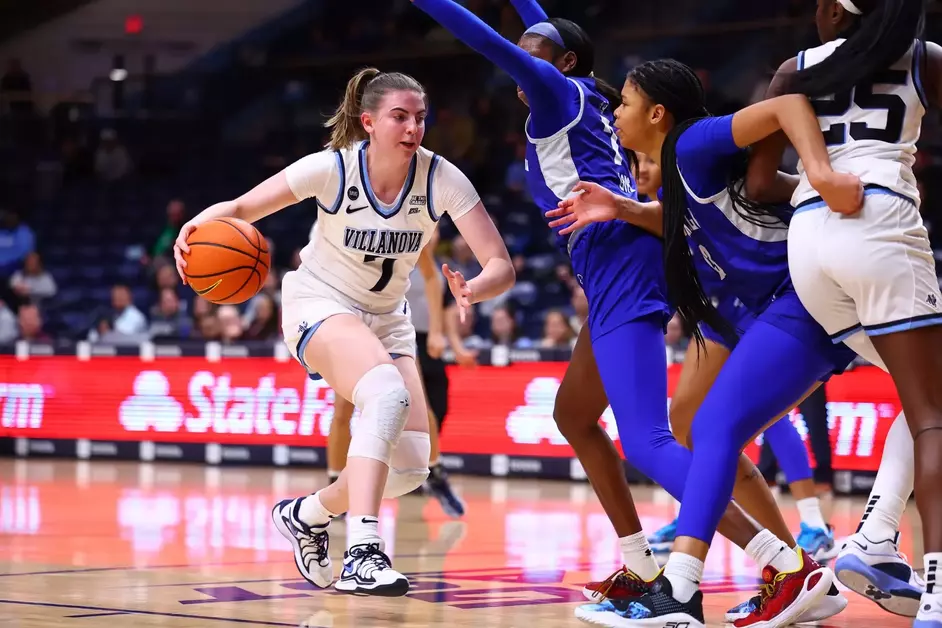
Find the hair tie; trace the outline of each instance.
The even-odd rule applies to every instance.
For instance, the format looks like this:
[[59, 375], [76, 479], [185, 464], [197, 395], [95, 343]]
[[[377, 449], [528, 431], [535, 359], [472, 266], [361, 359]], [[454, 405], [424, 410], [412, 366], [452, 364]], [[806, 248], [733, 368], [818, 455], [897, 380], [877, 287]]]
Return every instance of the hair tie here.
[[567, 48], [557, 28], [550, 23], [544, 21], [533, 25], [526, 30], [524, 35], [538, 35], [546, 38], [552, 41], [563, 49]]

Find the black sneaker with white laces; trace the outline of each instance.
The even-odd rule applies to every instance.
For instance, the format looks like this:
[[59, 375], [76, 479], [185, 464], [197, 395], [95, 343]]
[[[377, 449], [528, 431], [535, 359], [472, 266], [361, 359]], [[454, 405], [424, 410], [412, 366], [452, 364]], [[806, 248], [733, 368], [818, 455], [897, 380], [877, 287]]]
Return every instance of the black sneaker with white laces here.
[[345, 552], [343, 572], [334, 587], [339, 591], [355, 594], [390, 597], [404, 596], [409, 590], [409, 582], [407, 578], [392, 568], [390, 560], [383, 550], [383, 541], [355, 545]]
[[310, 526], [299, 519], [298, 514], [302, 497], [292, 500], [283, 500], [274, 506], [272, 513], [272, 519], [276, 528], [292, 545], [297, 568], [306, 581], [320, 588], [329, 587], [333, 580], [333, 571], [329, 553], [329, 535], [327, 530], [329, 523], [318, 526]]

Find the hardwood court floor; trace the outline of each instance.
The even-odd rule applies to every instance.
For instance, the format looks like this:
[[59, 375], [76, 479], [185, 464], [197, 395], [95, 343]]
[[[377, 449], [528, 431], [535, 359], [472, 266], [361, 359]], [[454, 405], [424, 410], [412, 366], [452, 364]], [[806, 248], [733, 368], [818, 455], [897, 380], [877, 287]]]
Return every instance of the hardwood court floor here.
[[[0, 464], [0, 626], [14, 628], [107, 626], [111, 628], [245, 626], [326, 627], [531, 627], [584, 626], [572, 616], [584, 581], [606, 577], [619, 563], [617, 539], [588, 486], [568, 483], [454, 478], [470, 509], [465, 521], [448, 520], [436, 504], [414, 496], [383, 504], [381, 531], [397, 567], [411, 576], [413, 588], [406, 599], [357, 598], [313, 589], [297, 575], [288, 545], [271, 526], [268, 512], [276, 499], [309, 491], [324, 483], [324, 474], [315, 471], [218, 468], [182, 465], [1, 459]], [[757, 573], [740, 550], [718, 540], [708, 560], [705, 582], [708, 626], [722, 626], [723, 610], [755, 593]], [[887, 615], [875, 606], [849, 592], [850, 606], [843, 614], [822, 624], [831, 628], [870, 626], [889, 628], [911, 626], [911, 621]], [[645, 528], [652, 531], [673, 517], [675, 504], [659, 490], [635, 489]], [[858, 500], [837, 500], [833, 522], [842, 536], [853, 531], [863, 504]], [[903, 550], [913, 557], [913, 520], [904, 521]], [[343, 524], [337, 525], [333, 555], [342, 548]], [[789, 522], [797, 528], [797, 515], [788, 503]]]

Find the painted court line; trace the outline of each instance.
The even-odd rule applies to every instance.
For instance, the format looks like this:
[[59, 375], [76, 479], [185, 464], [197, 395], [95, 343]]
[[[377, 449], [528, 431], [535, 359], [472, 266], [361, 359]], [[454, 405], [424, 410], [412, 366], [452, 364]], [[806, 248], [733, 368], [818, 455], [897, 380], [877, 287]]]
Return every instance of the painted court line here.
[[[256, 626], [268, 626], [297, 628], [298, 623], [287, 623], [256, 620], [217, 617], [209, 616], [140, 610], [121, 609], [79, 605], [42, 602], [34, 602], [14, 600], [6, 600], [0, 599], [0, 605], [8, 604], [67, 609], [97, 611], [102, 615], [134, 614], [149, 616], [224, 622]], [[309, 628], [327, 628], [322, 626], [309, 626]]]

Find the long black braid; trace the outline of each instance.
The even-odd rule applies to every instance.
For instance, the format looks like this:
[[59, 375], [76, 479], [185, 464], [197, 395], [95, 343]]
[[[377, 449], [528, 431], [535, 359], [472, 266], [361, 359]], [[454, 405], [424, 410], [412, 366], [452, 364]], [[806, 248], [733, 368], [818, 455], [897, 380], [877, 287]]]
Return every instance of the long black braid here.
[[[669, 300], [677, 309], [686, 327], [693, 330], [696, 341], [702, 346], [703, 338], [698, 328], [698, 322], [705, 322], [731, 344], [735, 344], [737, 337], [735, 329], [716, 310], [700, 283], [686, 236], [685, 221], [689, 211], [686, 191], [677, 164], [676, 147], [679, 137], [697, 121], [710, 115], [705, 106], [705, 97], [701, 82], [691, 68], [675, 60], [667, 59], [640, 64], [627, 77], [654, 102], [662, 105], [673, 117], [676, 124], [668, 134], [661, 149], [663, 225], [665, 269]], [[736, 211], [748, 222], [766, 227], [780, 225], [783, 229], [787, 224], [785, 210], [777, 206], [760, 204], [745, 197], [742, 191], [742, 182], [748, 161], [744, 153], [742, 165], [734, 169], [726, 186]]]

